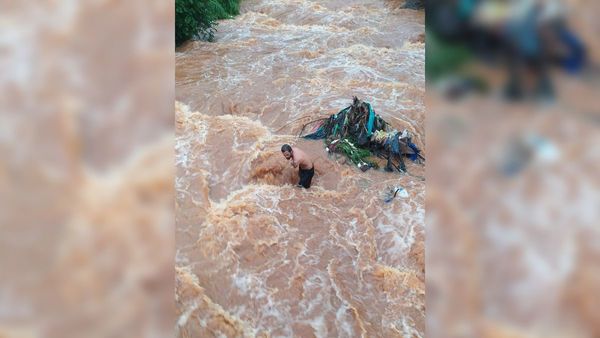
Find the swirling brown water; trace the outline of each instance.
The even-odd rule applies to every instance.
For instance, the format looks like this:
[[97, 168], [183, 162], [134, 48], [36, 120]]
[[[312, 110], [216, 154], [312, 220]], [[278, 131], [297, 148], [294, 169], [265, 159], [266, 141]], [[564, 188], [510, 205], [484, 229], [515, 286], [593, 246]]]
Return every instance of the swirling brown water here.
[[[372, 103], [376, 111], [397, 129], [408, 128], [423, 149], [424, 43], [424, 13], [400, 9], [400, 3], [381, 1], [342, 2], [280, 1], [244, 1], [241, 16], [220, 22], [215, 43], [189, 42], [176, 52], [177, 257], [176, 301], [179, 315], [178, 328], [179, 336], [366, 337], [424, 337], [424, 182], [415, 176], [423, 176], [424, 167], [409, 163], [410, 176], [374, 171], [364, 173], [325, 153], [322, 141], [297, 140], [296, 135], [304, 121], [334, 113], [350, 103], [353, 94]], [[315, 158], [316, 175], [311, 190], [293, 188], [298, 173], [283, 159], [278, 148], [285, 142], [297, 144]], [[410, 195], [384, 204], [381, 193], [391, 185], [402, 185]]]

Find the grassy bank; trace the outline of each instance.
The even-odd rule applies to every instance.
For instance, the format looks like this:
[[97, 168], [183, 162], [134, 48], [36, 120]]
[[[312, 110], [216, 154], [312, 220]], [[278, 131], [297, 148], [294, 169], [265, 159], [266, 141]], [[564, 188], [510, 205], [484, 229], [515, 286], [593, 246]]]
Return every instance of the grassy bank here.
[[239, 14], [239, 4], [241, 0], [175, 0], [175, 7], [176, 14], [175, 23], [176, 46], [180, 45], [184, 42], [194, 38], [211, 42], [214, 38], [214, 34], [218, 20], [230, 18]]

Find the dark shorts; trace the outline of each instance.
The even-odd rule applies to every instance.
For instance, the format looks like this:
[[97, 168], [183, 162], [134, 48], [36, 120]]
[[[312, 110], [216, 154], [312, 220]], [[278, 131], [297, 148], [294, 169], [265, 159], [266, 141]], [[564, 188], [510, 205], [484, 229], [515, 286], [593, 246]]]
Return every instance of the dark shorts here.
[[303, 187], [308, 189], [310, 187], [312, 178], [314, 175], [314, 165], [313, 168], [307, 170], [305, 169], [299, 169], [299, 176], [300, 178], [299, 185], [303, 186]]

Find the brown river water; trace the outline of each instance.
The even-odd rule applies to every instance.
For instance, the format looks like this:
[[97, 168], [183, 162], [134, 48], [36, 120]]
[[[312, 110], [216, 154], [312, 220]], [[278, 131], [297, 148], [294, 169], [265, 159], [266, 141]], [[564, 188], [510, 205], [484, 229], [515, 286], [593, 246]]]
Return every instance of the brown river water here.
[[[334, 113], [349, 105], [353, 95], [371, 103], [376, 111], [395, 128], [411, 130], [415, 143], [424, 149], [424, 12], [401, 9], [401, 3], [388, 1], [359, 1], [254, 0], [242, 2], [242, 14], [233, 19], [219, 22], [215, 43], [191, 41], [176, 51], [176, 279], [177, 333], [183, 337], [425, 337], [424, 198], [424, 166], [406, 162], [410, 175], [371, 170], [366, 173], [325, 152], [323, 142], [296, 138], [304, 122]], [[299, 146], [315, 159], [315, 178], [309, 191], [293, 187], [299, 176], [279, 152], [283, 142]], [[403, 186], [409, 194], [385, 204], [381, 194], [390, 186]]]

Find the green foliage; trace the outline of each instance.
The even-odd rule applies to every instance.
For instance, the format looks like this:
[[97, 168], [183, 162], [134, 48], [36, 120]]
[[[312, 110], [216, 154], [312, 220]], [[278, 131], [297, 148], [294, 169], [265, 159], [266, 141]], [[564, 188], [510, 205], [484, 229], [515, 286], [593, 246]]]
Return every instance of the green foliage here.
[[239, 8], [240, 0], [220, 0], [220, 2], [223, 8], [229, 15], [234, 16], [239, 14]]
[[208, 16], [212, 19], [215, 20], [219, 20], [226, 19], [230, 17], [229, 15], [223, 7], [219, 0], [195, 0], [198, 1], [204, 2], [207, 9]]
[[228, 19], [235, 15], [239, 14], [239, 4], [240, 0], [176, 0], [175, 5], [175, 9], [176, 13], [175, 22], [176, 45], [178, 46], [190, 39], [195, 38], [207, 41], [213, 41], [217, 23], [217, 20]]
[[339, 141], [336, 145], [336, 150], [338, 150], [350, 159], [353, 163], [357, 165], [362, 163], [373, 164], [372, 162], [366, 159], [372, 155], [370, 151], [366, 149], [360, 148], [356, 146], [348, 139], [344, 138]]
[[195, 38], [211, 41], [214, 37], [215, 24], [214, 19], [210, 14], [205, 0], [176, 0], [175, 5], [175, 10], [176, 14], [175, 21], [175, 25], [176, 45], [178, 46], [182, 43], [190, 39]]
[[471, 56], [466, 47], [458, 44], [451, 44], [443, 41], [432, 32], [427, 30], [426, 35], [426, 74], [427, 80], [432, 80], [434, 81], [445, 75], [452, 74], [458, 72], [461, 66], [468, 62]]

